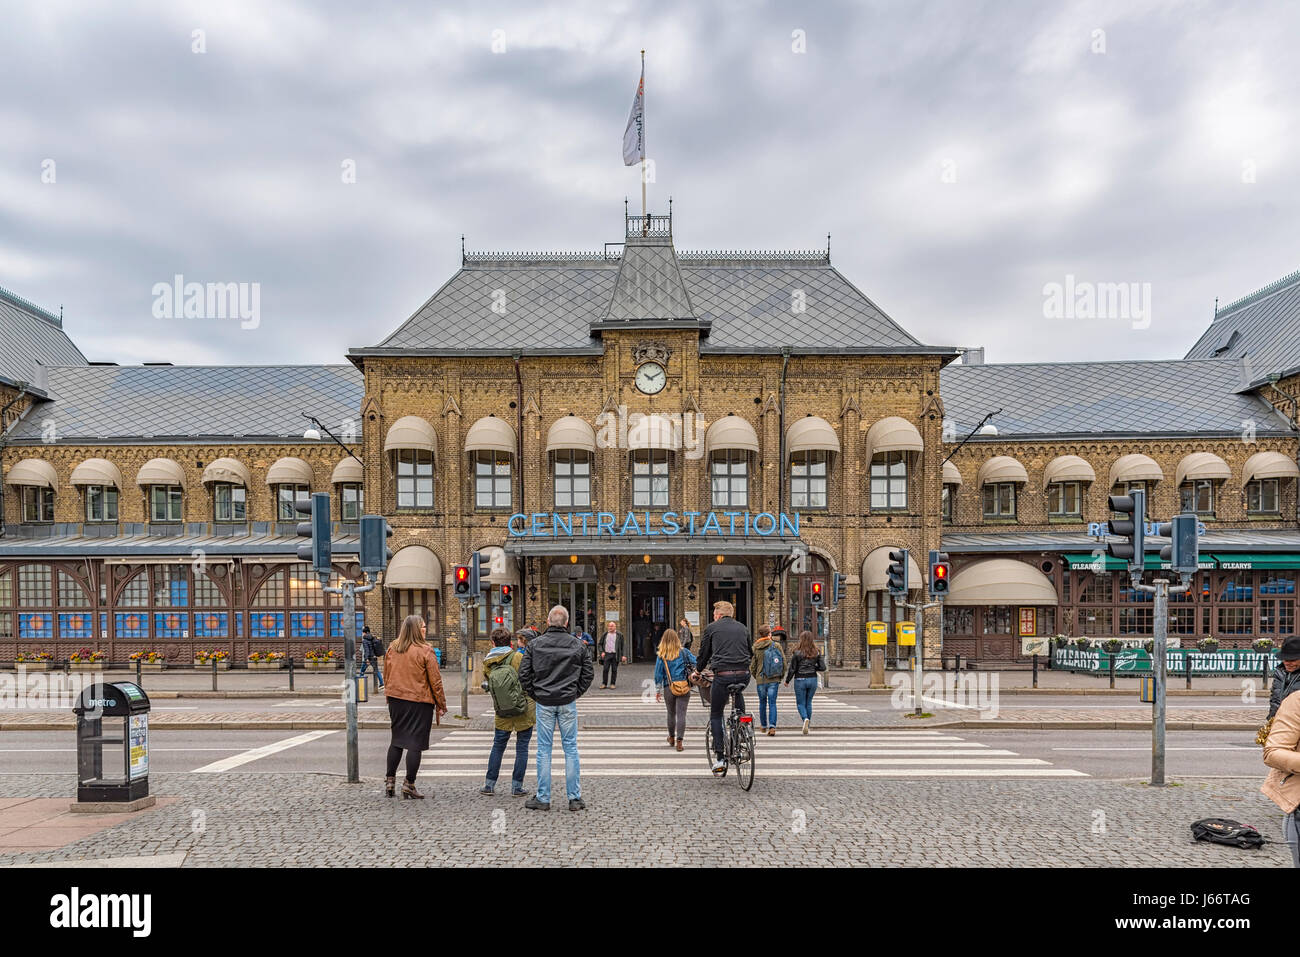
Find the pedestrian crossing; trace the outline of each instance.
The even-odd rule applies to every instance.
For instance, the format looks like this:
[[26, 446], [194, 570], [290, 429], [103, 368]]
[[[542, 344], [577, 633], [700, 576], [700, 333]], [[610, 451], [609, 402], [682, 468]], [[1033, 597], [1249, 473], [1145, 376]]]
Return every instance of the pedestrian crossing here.
[[[588, 693], [578, 700], [577, 705], [580, 720], [606, 717], [629, 716], [664, 718], [666, 713], [664, 702], [655, 702], [652, 690], [648, 696], [608, 694], [595, 691]], [[820, 692], [814, 699], [813, 712], [816, 719], [824, 721], [837, 715], [867, 713], [870, 709], [863, 706], [835, 699]], [[707, 719], [707, 711], [698, 692], [694, 692], [687, 710], [688, 725]], [[780, 702], [781, 714], [788, 720], [795, 719], [793, 696]], [[757, 716], [758, 697], [750, 688], [746, 694], [746, 708]], [[478, 713], [487, 718], [493, 715], [490, 697], [486, 708]]]
[[[1088, 777], [1081, 771], [1057, 767], [1044, 759], [1026, 758], [1013, 751], [993, 747], [937, 730], [844, 730], [816, 731], [805, 737], [795, 728], [772, 737], [760, 736], [756, 743], [756, 775], [761, 778], [839, 777], [844, 778], [894, 777], [911, 778], [958, 777], [973, 778]], [[684, 752], [669, 747], [659, 729], [579, 730], [578, 739], [582, 777], [707, 777], [703, 733], [689, 731]], [[419, 774], [425, 778], [483, 778], [494, 734], [489, 730], [457, 729], [430, 746]], [[552, 775], [563, 777], [564, 759], [557, 732], [552, 755]], [[514, 757], [513, 737], [503, 758], [502, 777], [508, 780]], [[530, 779], [535, 761], [536, 741], [530, 742]]]

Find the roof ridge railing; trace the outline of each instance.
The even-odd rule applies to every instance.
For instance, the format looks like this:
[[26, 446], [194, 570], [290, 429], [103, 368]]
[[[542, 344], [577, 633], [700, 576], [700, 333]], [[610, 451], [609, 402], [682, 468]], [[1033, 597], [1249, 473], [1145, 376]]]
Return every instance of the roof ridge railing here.
[[672, 216], [671, 211], [667, 214], [650, 214], [638, 215], [625, 213], [625, 237], [630, 238], [639, 237], [672, 238]]
[[62, 329], [62, 318], [16, 294], [0, 285], [0, 299], [4, 299], [19, 307], [30, 310]]
[[508, 262], [540, 263], [595, 262], [616, 261], [621, 257], [621, 253], [564, 251], [536, 252], [481, 251], [463, 253], [463, 264], [488, 264]]
[[1297, 270], [1237, 300], [1217, 309], [1215, 313], [1216, 317], [1271, 294], [1279, 289], [1291, 284], [1300, 278], [1300, 270]]
[[[828, 264], [830, 260], [826, 250], [814, 249], [810, 250], [690, 250], [677, 252], [678, 261], [694, 263], [713, 261], [735, 263], [777, 263], [788, 262]], [[618, 262], [622, 257], [621, 251], [608, 251], [602, 252], [530, 252], [484, 251], [463, 253], [463, 265], [525, 263], [530, 264], [588, 262]]]
[[713, 260], [732, 262], [779, 262], [783, 261], [829, 263], [829, 255], [825, 250], [815, 249], [813, 250], [709, 250], [681, 251], [677, 254], [679, 261], [694, 262]]

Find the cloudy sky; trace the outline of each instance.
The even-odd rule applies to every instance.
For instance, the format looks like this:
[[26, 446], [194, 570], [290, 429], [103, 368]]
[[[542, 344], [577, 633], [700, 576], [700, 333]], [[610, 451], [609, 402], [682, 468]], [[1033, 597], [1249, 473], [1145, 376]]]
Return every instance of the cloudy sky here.
[[[832, 232], [832, 263], [914, 335], [929, 343], [987, 346], [989, 362], [1181, 356], [1209, 323], [1215, 298], [1231, 301], [1300, 267], [1297, 89], [1300, 6], [1293, 3], [1093, 2], [702, 3], [697, 0], [542, 2], [69, 2], [7, 4], [0, 64], [0, 285], [66, 316], [66, 328], [91, 359], [193, 363], [333, 362], [391, 332], [458, 268], [461, 232], [471, 250], [594, 250], [620, 238], [623, 197], [639, 205], [639, 171], [621, 164], [621, 138], [645, 47], [652, 211], [673, 197], [678, 249], [818, 248]], [[180, 273], [186, 281], [260, 283], [260, 324], [247, 330], [236, 320], [155, 318], [153, 286]], [[1044, 286], [1078, 283], [1136, 283], [1150, 290], [1149, 317], [1047, 317]]]

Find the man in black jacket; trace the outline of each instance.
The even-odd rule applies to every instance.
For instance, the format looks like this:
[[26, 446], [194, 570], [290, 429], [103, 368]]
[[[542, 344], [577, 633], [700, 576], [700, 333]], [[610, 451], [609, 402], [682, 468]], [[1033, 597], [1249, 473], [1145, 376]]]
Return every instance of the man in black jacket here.
[[1284, 641], [1279, 652], [1280, 663], [1270, 675], [1272, 683], [1268, 718], [1273, 718], [1285, 697], [1292, 693], [1300, 690], [1300, 636], [1291, 636]]
[[[725, 742], [723, 732], [723, 712], [728, 702], [727, 686], [733, 684], [747, 685], [750, 678], [749, 668], [752, 656], [752, 640], [747, 628], [734, 619], [734, 606], [728, 601], [719, 601], [714, 605], [712, 622], [703, 629], [696, 667], [697, 672], [713, 664], [714, 684], [710, 694], [710, 724], [715, 755], [712, 770], [717, 775], [725, 770]], [[743, 694], [736, 699], [740, 710], [745, 711]]]
[[528, 809], [550, 810], [551, 759], [555, 727], [559, 727], [565, 759], [565, 782], [570, 811], [586, 809], [581, 797], [579, 756], [577, 746], [577, 715], [576, 700], [588, 690], [594, 679], [594, 667], [583, 642], [568, 631], [569, 614], [565, 606], [557, 605], [548, 612], [546, 631], [528, 642], [528, 652], [521, 663], [519, 677], [524, 692], [536, 702], [536, 760], [537, 792], [524, 804]]

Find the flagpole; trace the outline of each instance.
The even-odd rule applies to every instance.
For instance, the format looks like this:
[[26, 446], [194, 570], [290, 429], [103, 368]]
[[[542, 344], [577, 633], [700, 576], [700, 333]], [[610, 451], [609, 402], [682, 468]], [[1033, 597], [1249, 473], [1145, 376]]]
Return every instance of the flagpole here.
[[643, 48], [641, 52], [642, 66], [642, 125], [641, 148], [641, 164], [643, 223], [643, 236], [647, 235], [648, 229], [646, 170], [645, 143], [644, 79], [645, 65], [645, 51]]

